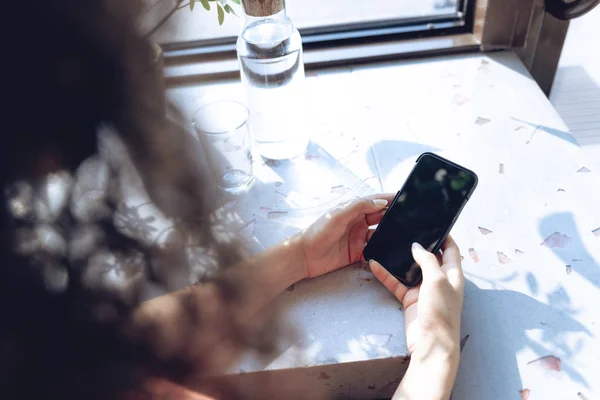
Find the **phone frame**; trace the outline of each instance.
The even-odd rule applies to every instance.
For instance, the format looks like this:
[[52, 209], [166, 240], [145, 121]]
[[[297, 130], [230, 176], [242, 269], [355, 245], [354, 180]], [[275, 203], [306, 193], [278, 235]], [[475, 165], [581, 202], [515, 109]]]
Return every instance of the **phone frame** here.
[[[393, 208], [404, 189], [410, 178], [418, 167], [419, 161], [426, 156], [431, 156], [460, 170], [474, 177], [474, 185], [464, 199], [448, 228], [438, 241], [434, 247], [432, 253], [437, 254], [451, 231], [455, 223], [477, 186], [479, 181], [478, 176], [471, 170], [431, 152], [425, 152], [418, 157], [406, 180], [387, 209], [387, 210], [374, 233], [371, 239], [377, 235], [380, 227], [384, 222], [389, 212]], [[422, 273], [416, 282], [408, 282], [392, 273], [384, 266], [382, 266], [403, 284], [408, 287], [413, 287], [418, 285], [422, 280]], [[363, 251], [363, 256], [366, 261], [368, 261], [373, 257], [368, 256], [369, 244], [368, 242]]]

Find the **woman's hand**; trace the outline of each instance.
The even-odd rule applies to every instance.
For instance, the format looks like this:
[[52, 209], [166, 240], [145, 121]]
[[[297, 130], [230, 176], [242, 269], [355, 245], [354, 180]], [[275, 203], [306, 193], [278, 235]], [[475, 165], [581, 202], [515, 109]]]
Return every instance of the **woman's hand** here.
[[363, 250], [374, 231], [370, 227], [379, 223], [384, 215], [387, 206], [394, 198], [394, 194], [382, 194], [365, 197], [348, 202], [333, 209], [323, 216], [300, 235], [300, 243], [304, 256], [304, 276], [310, 278], [318, 276], [358, 261], [362, 259]]
[[413, 257], [423, 270], [423, 282], [418, 286], [410, 289], [402, 284], [376, 261], [369, 261], [373, 274], [404, 304], [407, 345], [411, 356], [410, 366], [393, 399], [445, 399], [449, 397], [456, 376], [460, 354], [460, 325], [464, 288], [464, 280], [459, 249], [452, 238], [448, 237], [442, 248], [443, 252], [441, 265], [436, 256], [428, 252], [420, 244], [414, 244], [412, 250]]
[[408, 349], [411, 354], [420, 356], [428, 353], [434, 347], [452, 356], [458, 355], [459, 347], [460, 325], [464, 286], [464, 280], [459, 249], [452, 238], [448, 237], [442, 248], [443, 252], [441, 267], [436, 256], [428, 252], [420, 244], [414, 244], [412, 250], [413, 257], [420, 266], [423, 273], [423, 281], [419, 286], [409, 289], [401, 283], [378, 263], [372, 259], [370, 266], [373, 273], [383, 284], [391, 292], [402, 302], [405, 310], [405, 317], [406, 333]]

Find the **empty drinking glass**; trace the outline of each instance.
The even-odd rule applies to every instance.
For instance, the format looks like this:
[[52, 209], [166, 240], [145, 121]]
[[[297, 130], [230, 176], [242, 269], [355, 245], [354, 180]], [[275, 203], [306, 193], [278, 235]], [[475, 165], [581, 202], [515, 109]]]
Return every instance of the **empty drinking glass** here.
[[223, 100], [203, 105], [194, 115], [193, 120], [197, 135], [203, 135], [212, 146], [216, 152], [218, 166], [221, 178], [218, 186], [228, 193], [238, 193], [247, 190], [253, 180], [253, 164], [251, 148], [251, 140], [247, 124], [249, 114], [247, 108], [241, 103], [230, 100]]

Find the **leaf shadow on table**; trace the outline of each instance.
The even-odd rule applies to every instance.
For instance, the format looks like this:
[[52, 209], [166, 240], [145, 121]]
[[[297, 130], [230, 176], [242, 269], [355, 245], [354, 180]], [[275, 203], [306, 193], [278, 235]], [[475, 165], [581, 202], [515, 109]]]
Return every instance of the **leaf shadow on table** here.
[[[573, 214], [569, 212], [562, 212], [549, 215], [540, 222], [539, 229], [541, 236], [546, 239], [546, 246], [551, 248], [554, 253], [564, 264], [561, 268], [565, 270], [565, 279], [573, 272], [579, 274], [599, 289], [600, 287], [600, 267], [586, 249], [585, 245], [579, 235], [575, 219]], [[561, 241], [553, 242], [554, 237], [560, 237]]]
[[[519, 370], [526, 368], [540, 368], [536, 363], [529, 363], [543, 357], [554, 355], [562, 358], [561, 371], [583, 386], [588, 387], [586, 379], [569, 365], [569, 358], [580, 350], [577, 344], [573, 349], [569, 344], [567, 335], [579, 332], [591, 336], [590, 332], [570, 315], [577, 311], [571, 309], [569, 299], [563, 290], [559, 289], [548, 296], [548, 305], [522, 293], [503, 289], [497, 283], [469, 274], [471, 280], [484, 282], [492, 289], [482, 289], [470, 280], [466, 281], [461, 334], [463, 338], [469, 335], [462, 352], [460, 367], [453, 394], [458, 399], [515, 398], [524, 387]], [[517, 360], [517, 354], [528, 348], [537, 355], [524, 365]], [[527, 334], [527, 330], [543, 329], [543, 342], [552, 344], [545, 345], [533, 340]]]
[[236, 195], [221, 193], [221, 202], [229, 204], [228, 210], [234, 212], [239, 223], [230, 230], [237, 231], [243, 236], [249, 247], [251, 253], [256, 253], [296, 234], [329, 210], [346, 201], [372, 194], [376, 191], [342, 161], [334, 156], [318, 143], [310, 141], [305, 153], [290, 160], [269, 160], [259, 156], [255, 161], [256, 176], [252, 185], [247, 191]]
[[546, 126], [526, 121], [518, 118], [512, 117], [513, 120], [518, 122], [535, 128], [535, 130], [531, 136], [528, 142], [535, 140], [535, 136], [544, 133], [552, 135], [556, 137], [572, 144], [579, 147], [579, 144], [575, 138], [571, 133]]
[[385, 190], [384, 185], [390, 173], [402, 162], [412, 157], [414, 157], [426, 152], [436, 152], [440, 149], [418, 143], [399, 140], [382, 140], [372, 144], [370, 150], [367, 154], [369, 167], [373, 175], [377, 176], [380, 182], [381, 189]]
[[[402, 317], [398, 302], [377, 280], [364, 262], [358, 262], [316, 278], [303, 280], [290, 287], [277, 301], [275, 307], [280, 316], [278, 329], [287, 334], [281, 335], [273, 352], [262, 354], [260, 360], [254, 360], [254, 368], [265, 369], [283, 355], [284, 364], [277, 367], [291, 368], [333, 365], [399, 356], [389, 348], [405, 347], [404, 327], [401, 322]], [[378, 312], [387, 313], [388, 319], [375, 321], [366, 328], [367, 324], [359, 322], [361, 317], [368, 318], [374, 304], [379, 308]], [[366, 305], [363, 307], [349, 307], [348, 293], [353, 293], [353, 301]], [[391, 314], [397, 319], [392, 325], [389, 320]], [[321, 336], [327, 331], [328, 337]]]

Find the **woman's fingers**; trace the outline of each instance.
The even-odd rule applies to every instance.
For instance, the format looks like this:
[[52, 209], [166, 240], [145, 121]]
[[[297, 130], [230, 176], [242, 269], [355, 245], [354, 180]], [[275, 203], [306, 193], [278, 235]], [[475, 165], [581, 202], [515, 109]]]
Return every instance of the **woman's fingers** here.
[[420, 291], [420, 287], [422, 286], [418, 285], [420, 286], [413, 287], [408, 290], [406, 294], [402, 303], [405, 309], [405, 310], [412, 306], [414, 304], [418, 302]]
[[456, 263], [460, 264], [461, 260], [460, 251], [456, 243], [452, 237], [449, 234], [442, 246], [443, 256], [443, 263]]
[[374, 229], [368, 229], [367, 231], [366, 242], [368, 242], [374, 234], [376, 230]]
[[327, 219], [333, 220], [337, 223], [344, 225], [348, 225], [360, 217], [361, 218], [366, 215], [378, 213], [386, 207], [393, 200], [394, 196], [393, 194], [377, 194], [354, 200], [339, 206], [330, 211], [326, 216]]
[[443, 251], [443, 265], [442, 269], [448, 278], [448, 280], [453, 287], [459, 290], [464, 287], [464, 276], [459, 248], [451, 236], [448, 236], [442, 247]]
[[366, 196], [366, 198], [371, 199], [383, 199], [387, 201], [389, 205], [393, 201], [396, 196], [396, 193], [380, 193], [378, 194], [377, 194]]
[[412, 246], [412, 254], [415, 261], [420, 266], [423, 273], [423, 281], [431, 281], [445, 277], [441, 269], [437, 257], [433, 254], [424, 249], [419, 243], [414, 243]]
[[377, 212], [371, 214], [367, 214], [365, 218], [366, 218], [367, 225], [370, 226], [376, 225], [380, 223], [384, 216], [387, 211], [387, 207]]
[[377, 278], [400, 302], [404, 302], [405, 297], [409, 289], [401, 283], [375, 260], [370, 260], [369, 265], [372, 272]]
[[439, 265], [443, 266], [443, 255], [442, 251], [438, 251], [435, 255]]

